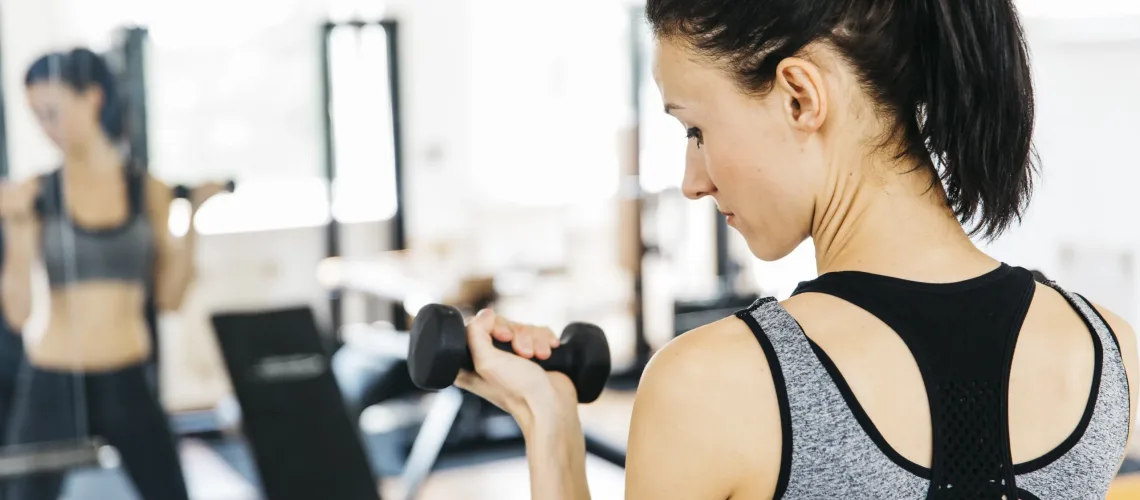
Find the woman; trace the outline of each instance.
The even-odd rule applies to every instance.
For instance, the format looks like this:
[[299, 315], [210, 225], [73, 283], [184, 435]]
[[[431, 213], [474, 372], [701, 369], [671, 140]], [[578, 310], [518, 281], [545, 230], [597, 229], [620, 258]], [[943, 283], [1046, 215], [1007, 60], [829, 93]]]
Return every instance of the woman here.
[[[658, 353], [643, 376], [633, 413], [628, 450], [627, 499], [1103, 499], [1124, 453], [1136, 397], [1137, 350], [1134, 332], [1121, 318], [1051, 284], [1036, 284], [1030, 272], [995, 261], [972, 244], [971, 233], [995, 238], [1021, 217], [1031, 190], [1033, 99], [1027, 50], [1011, 0], [756, 0], [648, 0], [647, 13], [657, 39], [656, 79], [668, 112], [686, 128], [689, 141], [683, 189], [689, 198], [712, 197], [758, 258], [777, 260], [811, 237], [820, 275], [783, 302], [763, 300], [732, 317], [684, 334]], [[515, 326], [484, 311], [468, 325], [476, 371], [462, 374], [458, 383], [510, 411], [525, 433], [534, 499], [587, 498], [583, 443], [572, 387], [564, 375], [543, 373], [536, 365], [492, 348], [491, 337], [513, 341], [517, 354], [545, 357], [555, 342], [549, 330]]]
[[[146, 378], [152, 347], [144, 312], [149, 295], [162, 310], [177, 310], [194, 276], [195, 232], [173, 239], [168, 226], [172, 189], [127, 162], [119, 147], [124, 131], [114, 78], [101, 57], [83, 48], [66, 53], [45, 55], [30, 67], [25, 80], [29, 101], [42, 128], [63, 153], [63, 167], [45, 175], [4, 187], [0, 197], [0, 213], [3, 217], [6, 257], [3, 263], [2, 302], [4, 315], [23, 333], [28, 367], [17, 385], [16, 404], [8, 435], [17, 443], [36, 443], [72, 439], [88, 435], [100, 436], [116, 448], [141, 497], [148, 500], [188, 498], [170, 425]], [[58, 499], [64, 476], [47, 474], [21, 478], [9, 486], [13, 499]], [[46, 324], [36, 328], [29, 321], [34, 308], [45, 308]], [[195, 208], [220, 187], [212, 185], [197, 192], [192, 204]]]

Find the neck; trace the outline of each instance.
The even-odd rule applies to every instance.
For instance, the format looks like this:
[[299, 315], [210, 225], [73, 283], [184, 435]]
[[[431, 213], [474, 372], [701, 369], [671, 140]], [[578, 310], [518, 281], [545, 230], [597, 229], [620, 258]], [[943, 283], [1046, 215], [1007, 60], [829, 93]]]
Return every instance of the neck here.
[[91, 140], [70, 148], [65, 153], [65, 166], [74, 171], [80, 171], [103, 172], [112, 170], [121, 169], [123, 160], [121, 153], [114, 143], [103, 134], [97, 134], [95, 138]]
[[[855, 270], [926, 282], [953, 282], [983, 274], [997, 266], [997, 262], [980, 251], [974, 244], [946, 204], [945, 195], [939, 184], [930, 187], [930, 176], [925, 168], [901, 175], [891, 172], [910, 172], [909, 166], [897, 165], [864, 166], [851, 171], [839, 169], [831, 180], [832, 191], [818, 203], [813, 219], [812, 236], [815, 244], [817, 271], [821, 274], [834, 271]], [[883, 172], [872, 178], [860, 172]]]

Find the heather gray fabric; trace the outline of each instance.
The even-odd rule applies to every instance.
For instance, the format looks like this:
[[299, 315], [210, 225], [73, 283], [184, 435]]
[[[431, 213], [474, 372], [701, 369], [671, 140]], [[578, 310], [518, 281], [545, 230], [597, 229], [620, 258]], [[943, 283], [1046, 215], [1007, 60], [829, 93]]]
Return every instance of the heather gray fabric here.
[[[896, 463], [873, 441], [862, 427], [796, 321], [776, 301], [759, 301], [748, 312], [772, 344], [785, 381], [786, 390], [791, 419], [791, 460], [788, 486], [782, 498], [794, 500], [839, 499], [861, 500], [900, 499], [925, 499], [931, 482]], [[1101, 376], [1094, 413], [1087, 429], [1074, 447], [1040, 470], [1017, 476], [1017, 487], [1043, 500], [1103, 499], [1123, 455], [1128, 432], [1129, 398], [1127, 382], [1119, 350], [1108, 328], [1084, 301], [1060, 291], [1076, 303], [1076, 310], [1091, 324], [1103, 350]]]
[[1050, 284], [1072, 302], [1093, 327], [1102, 347], [1101, 379], [1093, 414], [1086, 432], [1077, 444], [1060, 459], [1039, 470], [1017, 476], [1017, 485], [1042, 499], [1057, 500], [1082, 499], [1102, 499], [1106, 496], [1112, 479], [1120, 464], [1128, 439], [1130, 413], [1128, 380], [1117, 343], [1108, 327], [1084, 299]]
[[880, 450], [862, 429], [833, 381], [815, 354], [798, 324], [776, 301], [770, 301], [753, 310], [751, 314], [773, 345], [786, 382], [792, 426], [792, 458], [790, 479], [783, 499], [849, 499], [853, 500], [908, 499], [924, 498], [930, 482], [899, 467]]
[[149, 289], [156, 247], [152, 228], [144, 206], [145, 175], [127, 171], [127, 189], [130, 203], [128, 218], [118, 227], [94, 229], [83, 228], [72, 220], [66, 206], [62, 185], [62, 170], [58, 169], [40, 178], [43, 206], [40, 216], [42, 224], [42, 257], [51, 288], [64, 287], [74, 283], [97, 281], [114, 281], [143, 284]]
[[90, 281], [116, 281], [149, 285], [154, 248], [152, 228], [146, 216], [140, 213], [131, 216], [121, 227], [105, 230], [86, 230], [79, 227], [64, 214], [48, 215], [43, 217], [42, 242], [43, 259], [50, 285], [54, 288]]

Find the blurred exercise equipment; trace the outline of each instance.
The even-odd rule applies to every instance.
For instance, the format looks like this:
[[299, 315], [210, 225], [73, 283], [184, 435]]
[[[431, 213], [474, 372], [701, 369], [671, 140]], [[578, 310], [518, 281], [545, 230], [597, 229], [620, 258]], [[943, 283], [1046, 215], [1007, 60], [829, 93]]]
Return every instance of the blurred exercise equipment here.
[[217, 314], [212, 320], [242, 413], [243, 430], [251, 445], [265, 493], [272, 500], [311, 500], [317, 498], [345, 500], [379, 500], [377, 482], [361, 441], [356, 421], [350, 418], [340, 391], [329, 367], [329, 357], [323, 347], [311, 309], [305, 307], [262, 312]]
[[[367, 137], [365, 148], [377, 154], [385, 150], [375, 143], [376, 130], [383, 129], [360, 121], [377, 121], [390, 116], [391, 138], [391, 160], [393, 168], [395, 193], [395, 212], [388, 221], [388, 249], [398, 251], [407, 248], [404, 204], [404, 172], [400, 91], [398, 22], [391, 20], [354, 20], [325, 23], [321, 29], [322, 112], [325, 150], [324, 173], [330, 185], [330, 203], [335, 205], [337, 183], [342, 181], [341, 172], [353, 158], [338, 157], [338, 148], [346, 146], [363, 146], [351, 140]], [[355, 96], [340, 95], [337, 90], [346, 88], [344, 82], [356, 82], [362, 74], [383, 74], [387, 76], [387, 106], [366, 106], [375, 102], [350, 102]], [[325, 227], [325, 256], [331, 259], [345, 254], [342, 244], [344, 229], [335, 214]], [[339, 290], [332, 289], [329, 298], [330, 313], [333, 331], [337, 333], [344, 324], [344, 309]], [[390, 321], [398, 330], [407, 330], [407, 315], [402, 302], [380, 298], [388, 303]], [[383, 38], [383, 54], [372, 53], [364, 48], [366, 38], [375, 41], [378, 36]], [[333, 50], [346, 48], [343, 43], [337, 46], [338, 42], [350, 42], [354, 47], [351, 54]], [[360, 126], [367, 127], [367, 132], [360, 134]]]
[[[192, 191], [196, 186], [190, 186], [182, 184], [179, 184], [172, 187], [172, 194], [175, 199], [190, 199]], [[230, 180], [225, 183], [224, 192], [233, 193], [236, 188], [236, 184], [234, 180]]]
[[[410, 315], [440, 308], [436, 303], [448, 304], [447, 309], [453, 316], [460, 310], [474, 311], [489, 306], [494, 294], [494, 282], [481, 277], [462, 277], [432, 259], [417, 258], [405, 252], [384, 252], [365, 259], [328, 258], [317, 267], [318, 281], [326, 288], [365, 294], [401, 302]], [[414, 499], [441, 457], [447, 454], [508, 449], [523, 450], [522, 434], [513, 419], [500, 409], [476, 396], [453, 387], [447, 387], [434, 395], [431, 404], [415, 438], [405, 464], [402, 480], [407, 500]], [[349, 335], [341, 334], [342, 338], [349, 339], [333, 357], [334, 369], [352, 411], [359, 412], [366, 406], [382, 403], [390, 398], [406, 397], [411, 389], [423, 395], [423, 391], [410, 383], [408, 357], [413, 334], [393, 329], [380, 329], [366, 325], [345, 325], [341, 330], [348, 330], [361, 339], [354, 343]], [[587, 452], [621, 467], [625, 464], [624, 446], [616, 446], [586, 431]], [[609, 371], [609, 342], [603, 337], [593, 342], [605, 344], [604, 362], [592, 362], [590, 390], [600, 392]], [[412, 328], [428, 329], [413, 320]], [[360, 362], [370, 358], [374, 364], [370, 367]], [[581, 390], [580, 396], [590, 394]]]
[[92, 438], [78, 440], [6, 446], [0, 453], [0, 479], [4, 479], [34, 474], [67, 471], [72, 469], [97, 466], [108, 468], [116, 467], [118, 461], [114, 451], [101, 440]]
[[[461, 313], [453, 307], [435, 304], [423, 307], [416, 316], [411, 333], [408, 366], [412, 379], [419, 387], [430, 390], [439, 390], [452, 385], [461, 369], [474, 370], [472, 359], [467, 343], [466, 328]], [[603, 331], [593, 324], [574, 323], [566, 327], [561, 337], [561, 345], [552, 351], [550, 358], [543, 360], [531, 359], [546, 370], [561, 372], [569, 377], [576, 387], [580, 404], [593, 402], [601, 394], [611, 370], [610, 349]], [[510, 343], [495, 341], [495, 347], [506, 352], [515, 353]]]

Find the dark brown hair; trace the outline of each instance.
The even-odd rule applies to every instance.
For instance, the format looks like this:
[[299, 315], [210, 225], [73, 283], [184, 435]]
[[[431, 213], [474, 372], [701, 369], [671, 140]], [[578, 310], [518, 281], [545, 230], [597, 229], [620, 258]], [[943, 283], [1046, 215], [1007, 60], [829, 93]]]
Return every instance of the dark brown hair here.
[[657, 37], [683, 41], [695, 52], [721, 62], [734, 73], [742, 90], [760, 95], [770, 91], [780, 60], [799, 54], [808, 44], [822, 40], [835, 47], [853, 68], [881, 113], [893, 120], [894, 128], [887, 142], [901, 144], [900, 157], [916, 157], [935, 172], [945, 187], [950, 206], [963, 224], [972, 224], [971, 233], [994, 238], [1021, 218], [1031, 194], [1036, 158], [1031, 142], [1034, 120], [1034, 100], [1028, 54], [1018, 16], [1011, 0], [647, 0], [646, 15]]

